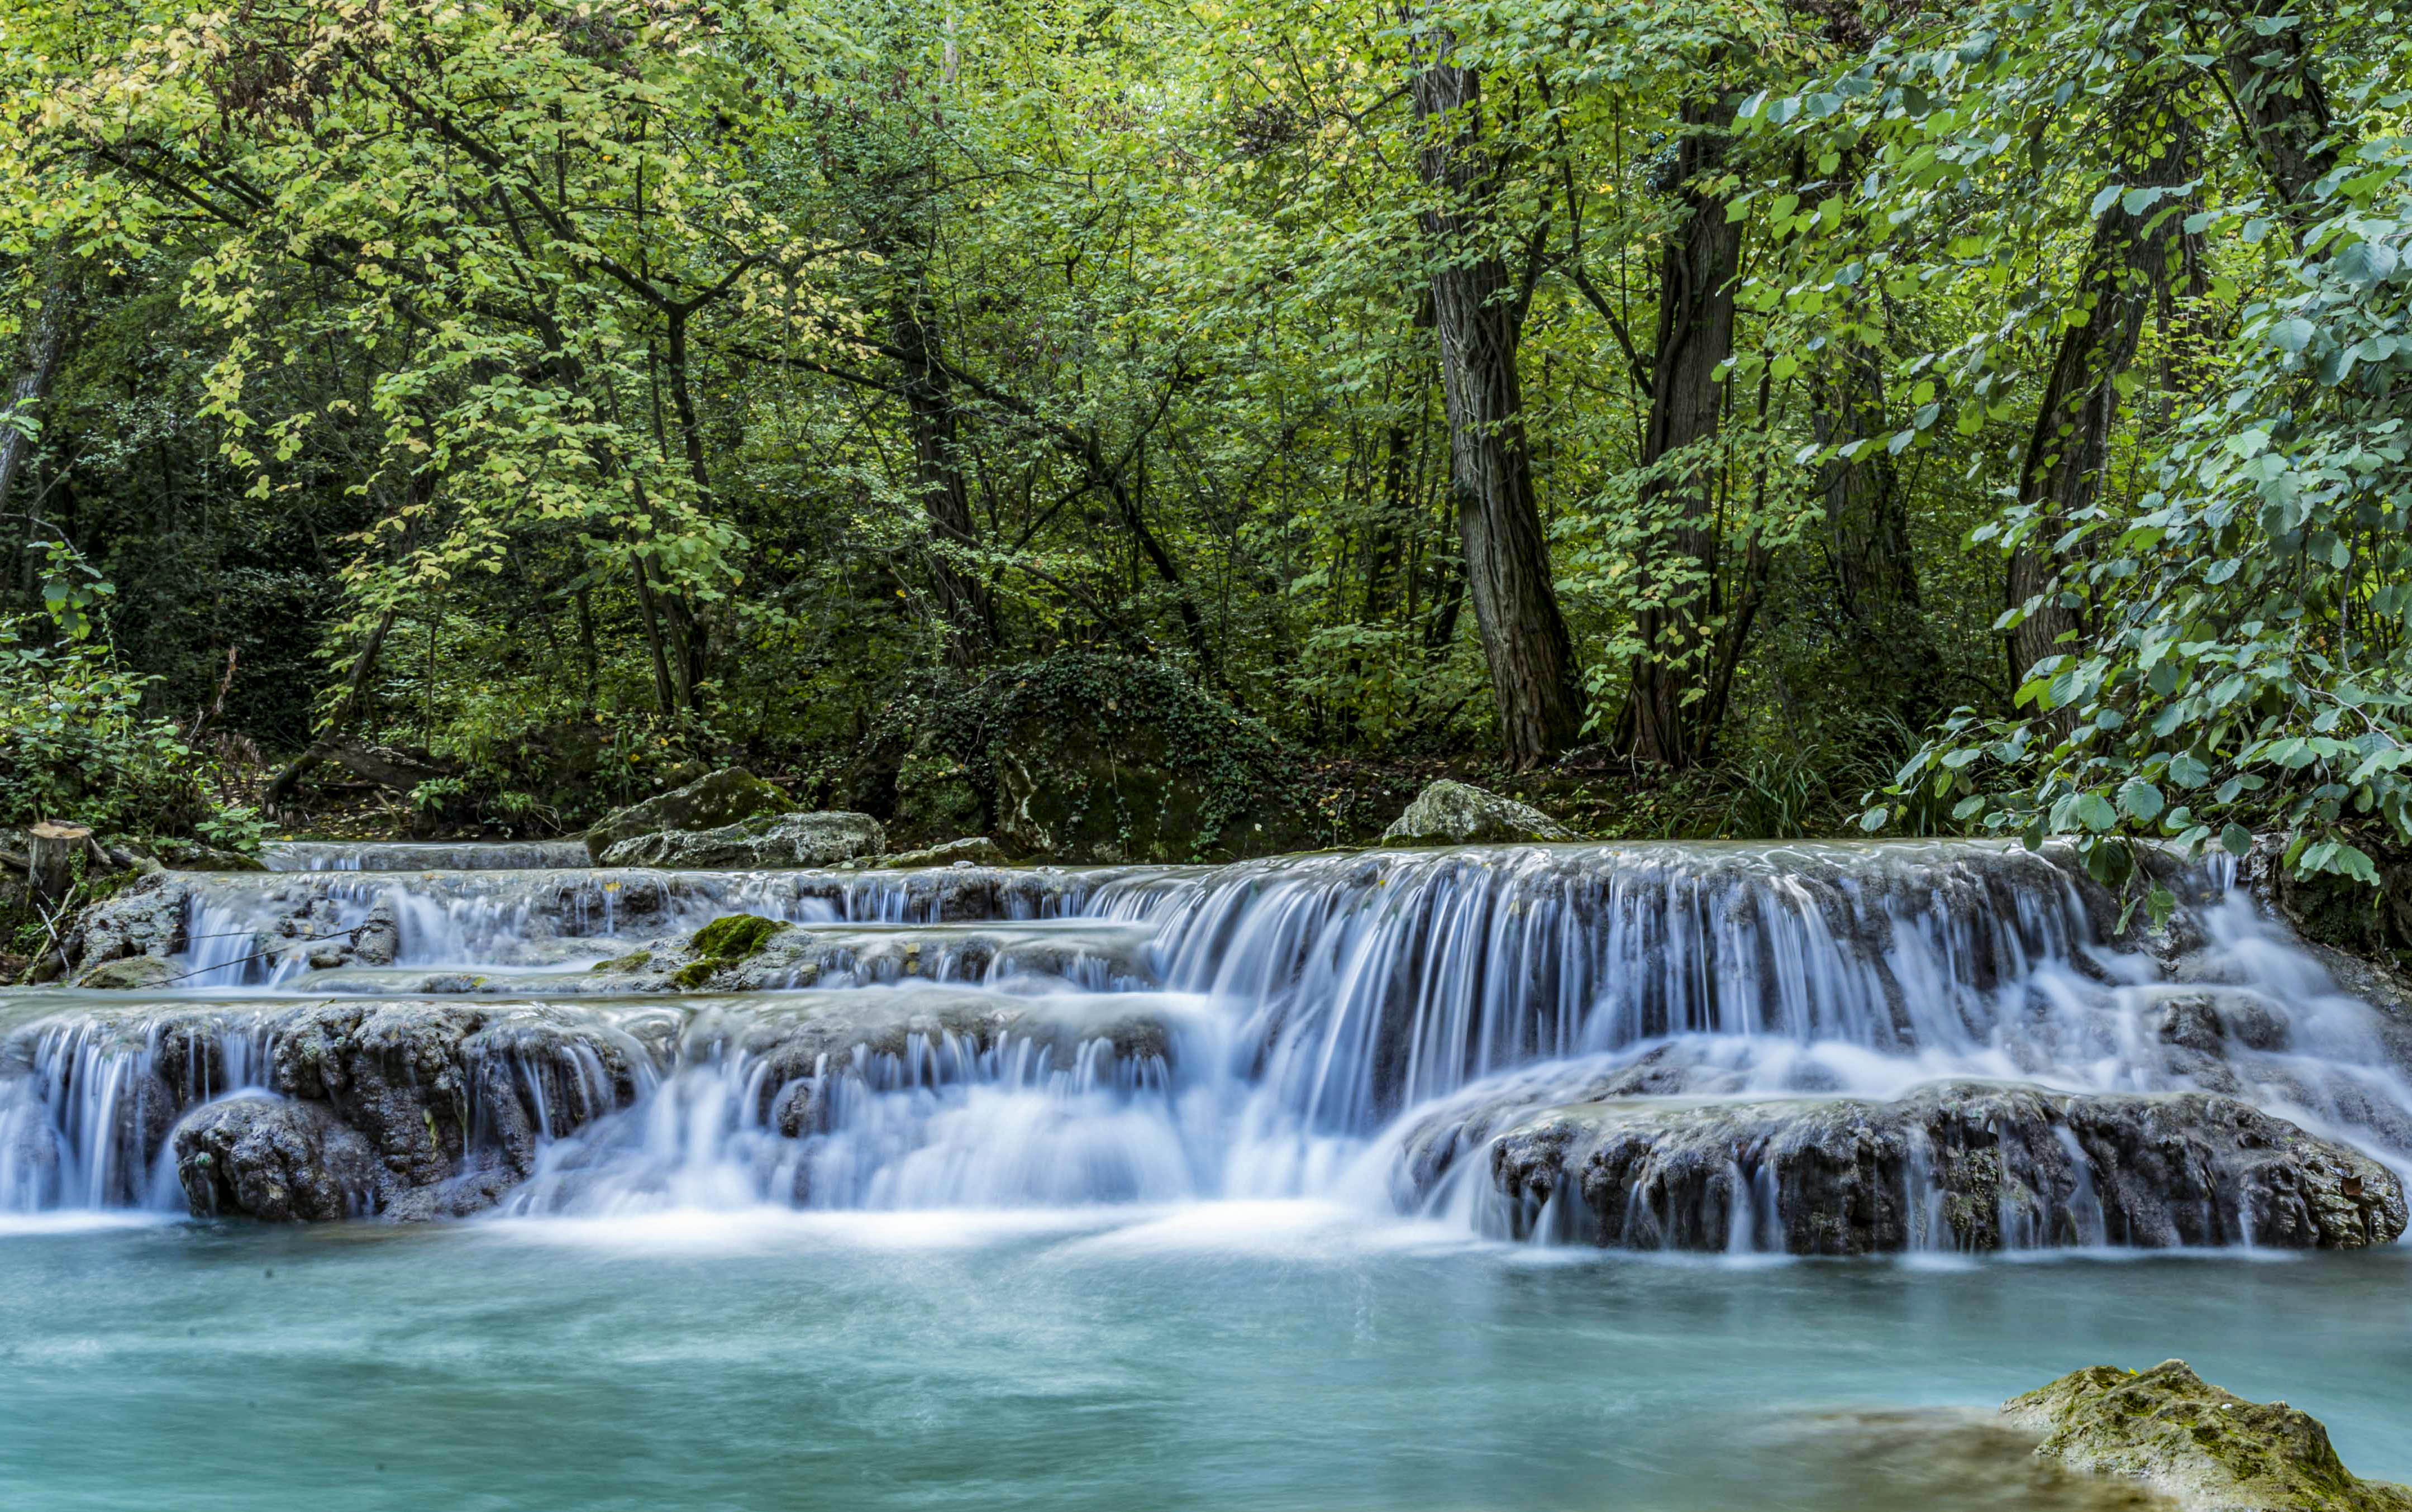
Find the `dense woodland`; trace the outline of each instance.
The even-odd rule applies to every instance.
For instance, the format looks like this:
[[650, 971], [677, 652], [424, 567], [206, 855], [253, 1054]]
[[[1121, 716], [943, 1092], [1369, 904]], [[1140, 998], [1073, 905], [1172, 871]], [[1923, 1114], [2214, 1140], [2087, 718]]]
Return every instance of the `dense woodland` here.
[[243, 844], [271, 808], [303, 816], [378, 760], [389, 803], [444, 822], [525, 832], [572, 827], [690, 760], [742, 759], [815, 802], [859, 803], [866, 768], [937, 708], [1079, 652], [1168, 667], [1344, 789], [1358, 774], [1451, 764], [1588, 794], [1602, 832], [2074, 832], [2113, 875], [2139, 835], [2233, 845], [2282, 829], [2301, 867], [2361, 874], [2405, 839], [2411, 566], [2402, 371], [2412, 366], [2405, 22], [2360, 0], [1993, 0], [1930, 10], [1834, 0], [1448, 0], [1369, 8], [1275, 0], [250, 0], [206, 13], [136, 0], [0, 0], [0, 810]]

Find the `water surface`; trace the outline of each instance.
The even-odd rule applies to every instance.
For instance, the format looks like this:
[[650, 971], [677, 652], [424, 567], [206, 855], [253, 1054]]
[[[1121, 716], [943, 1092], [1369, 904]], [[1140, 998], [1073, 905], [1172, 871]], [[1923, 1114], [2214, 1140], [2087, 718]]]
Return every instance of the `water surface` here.
[[1166, 1210], [992, 1213], [670, 1212], [626, 1220], [493, 1220], [419, 1230], [156, 1224], [14, 1227], [0, 1238], [0, 1476], [9, 1505], [48, 1509], [810, 1508], [1315, 1509], [1344, 1512], [1571, 1512], [1575, 1509], [2067, 1508], [2135, 1505], [2036, 1480], [1969, 1413], [2084, 1363], [2144, 1365], [2176, 1355], [2247, 1398], [2283, 1398], [2321, 1417], [2358, 1473], [2412, 1478], [2411, 1255], [2092, 1256], [1978, 1263], [1686, 1262], [1482, 1245], [1433, 1225], [1368, 1226], [1360, 1212], [1302, 1203], [1211, 1203]]

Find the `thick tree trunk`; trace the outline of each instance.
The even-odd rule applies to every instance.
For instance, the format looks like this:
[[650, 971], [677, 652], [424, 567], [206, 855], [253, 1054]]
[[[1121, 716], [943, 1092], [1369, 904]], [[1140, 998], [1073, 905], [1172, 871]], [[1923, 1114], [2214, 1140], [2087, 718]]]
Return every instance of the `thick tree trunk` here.
[[910, 421], [918, 488], [933, 549], [930, 554], [932, 586], [946, 630], [948, 660], [961, 668], [978, 666], [995, 643], [997, 627], [993, 598], [985, 582], [953, 555], [953, 550], [977, 549], [979, 540], [957, 440], [957, 414], [927, 286], [918, 279], [896, 296], [891, 324], [894, 345], [904, 356], [904, 391]]
[[1487, 661], [1505, 756], [1516, 766], [1531, 766], [1574, 744], [1584, 714], [1571, 643], [1558, 607], [1547, 545], [1538, 518], [1522, 414], [1516, 354], [1523, 312], [1485, 213], [1496, 193], [1489, 154], [1482, 140], [1479, 75], [1449, 63], [1449, 37], [1436, 28], [1424, 32], [1429, 65], [1413, 81], [1416, 112], [1427, 134], [1420, 163], [1425, 183], [1440, 193], [1444, 205], [1423, 216], [1434, 248], [1430, 283], [1450, 438], [1450, 483], [1464, 555], [1466, 580]]
[[28, 888], [33, 898], [42, 903], [56, 903], [65, 898], [74, 885], [73, 859], [93, 837], [90, 828], [66, 822], [46, 821], [34, 824], [28, 832]]
[[[1738, 645], [1717, 656], [1716, 637], [1747, 635], [1748, 614], [1728, 616], [1720, 583], [1722, 543], [1713, 469], [1704, 457], [1697, 466], [1652, 481], [1644, 491], [1645, 506], [1671, 511], [1672, 524], [1655, 549], [1653, 571], [1671, 588], [1668, 603], [1641, 613], [1637, 625], [1645, 650], [1634, 668], [1625, 727], [1633, 757], [1672, 770], [1692, 766], [1708, 756], [1723, 713], [1716, 663], [1738, 661]], [[1720, 428], [1724, 393], [1716, 370], [1731, 355], [1743, 226], [1702, 189], [1723, 170], [1731, 106], [1722, 101], [1687, 103], [1683, 117], [1690, 131], [1677, 151], [1685, 221], [1669, 238], [1662, 255], [1655, 343], [1642, 461], [1646, 467], [1714, 438]]]
[[[2034, 604], [2005, 639], [2010, 687], [2022, 686], [2037, 662], [2063, 651], [2062, 638], [2083, 630], [2081, 610], [2060, 601], [2059, 578], [2064, 565], [2054, 544], [2096, 500], [2120, 402], [2115, 381], [2136, 356], [2145, 318], [2157, 305], [2180, 250], [2185, 207], [2174, 197], [2166, 197], [2134, 215], [2116, 199], [2101, 214], [2081, 271], [2073, 306], [2085, 317], [2063, 331], [2022, 467], [2018, 498], [2038, 511], [2036, 528], [2011, 553], [2006, 576], [2005, 606], [2013, 611]], [[2154, 112], [2140, 126], [2151, 145], [2143, 161], [2123, 181], [2128, 187], [2170, 186], [2185, 183], [2193, 172], [2195, 135], [2190, 123]]]

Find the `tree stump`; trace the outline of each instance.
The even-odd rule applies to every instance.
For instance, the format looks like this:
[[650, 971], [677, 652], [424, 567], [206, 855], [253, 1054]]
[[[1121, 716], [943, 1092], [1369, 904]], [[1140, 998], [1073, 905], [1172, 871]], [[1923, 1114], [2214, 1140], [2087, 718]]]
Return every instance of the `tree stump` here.
[[72, 859], [92, 838], [90, 828], [52, 820], [35, 824], [29, 831], [28, 860], [28, 883], [32, 898], [49, 904], [64, 899], [73, 884]]

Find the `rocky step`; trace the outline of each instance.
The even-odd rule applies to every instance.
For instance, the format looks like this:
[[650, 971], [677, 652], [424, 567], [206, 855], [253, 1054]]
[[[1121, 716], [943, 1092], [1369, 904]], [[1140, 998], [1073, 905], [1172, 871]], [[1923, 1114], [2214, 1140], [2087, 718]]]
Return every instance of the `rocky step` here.
[[[1624, 1097], [1531, 1113], [1487, 1141], [1488, 1174], [1499, 1199], [1497, 1221], [1509, 1234], [1619, 1248], [1857, 1255], [1929, 1248], [1972, 1252], [2062, 1246], [2352, 1248], [2392, 1242], [2407, 1224], [2404, 1187], [2383, 1164], [2228, 1097], [2203, 1094], [2075, 1094], [1985, 1081], [1933, 1083], [1897, 1100], [1812, 1097], [1733, 1101]], [[1433, 1182], [1451, 1164], [1428, 1145], [1419, 1177]]]
[[1188, 1004], [1143, 995], [1015, 997], [966, 988], [917, 987], [811, 993], [768, 1005], [760, 998], [608, 1006], [404, 1001], [217, 1005], [88, 1011], [21, 1021], [0, 1044], [0, 1169], [60, 1179], [67, 1171], [106, 1173], [103, 1188], [75, 1195], [98, 1205], [140, 1206], [164, 1151], [195, 1214], [304, 1221], [371, 1215], [409, 1219], [464, 1214], [489, 1207], [533, 1172], [540, 1148], [633, 1106], [684, 1066], [720, 1065], [753, 1091], [753, 1117], [792, 1138], [826, 1130], [833, 1079], [877, 1089], [1037, 1075], [1087, 1064], [1110, 1078], [1168, 1077]]

